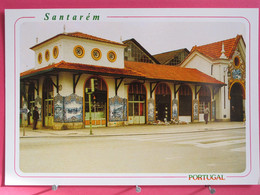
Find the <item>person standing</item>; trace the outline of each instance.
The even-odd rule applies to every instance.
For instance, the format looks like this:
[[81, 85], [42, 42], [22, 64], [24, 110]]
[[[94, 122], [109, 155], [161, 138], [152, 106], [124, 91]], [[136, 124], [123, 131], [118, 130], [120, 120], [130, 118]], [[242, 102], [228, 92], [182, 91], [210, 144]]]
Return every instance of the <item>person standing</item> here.
[[209, 110], [207, 106], [208, 105], [205, 105], [204, 114], [204, 118], [206, 125], [208, 122], [208, 118]]
[[38, 108], [36, 105], [33, 111], [33, 130], [37, 129], [36, 126], [37, 126], [37, 122], [39, 118]]

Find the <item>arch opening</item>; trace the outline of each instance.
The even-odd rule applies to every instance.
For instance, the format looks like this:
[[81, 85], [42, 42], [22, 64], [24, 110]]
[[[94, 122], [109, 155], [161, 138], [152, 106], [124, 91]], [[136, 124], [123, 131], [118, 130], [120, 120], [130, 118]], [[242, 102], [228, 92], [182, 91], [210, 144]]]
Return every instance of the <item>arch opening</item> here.
[[234, 83], [232, 87], [230, 93], [230, 120], [233, 121], [243, 121], [243, 90], [242, 86], [238, 83]]

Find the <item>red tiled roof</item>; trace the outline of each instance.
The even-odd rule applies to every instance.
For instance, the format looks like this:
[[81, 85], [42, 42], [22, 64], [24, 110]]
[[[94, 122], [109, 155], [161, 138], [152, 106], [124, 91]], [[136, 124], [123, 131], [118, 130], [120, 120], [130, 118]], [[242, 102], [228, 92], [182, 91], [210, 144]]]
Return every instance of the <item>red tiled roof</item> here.
[[75, 32], [73, 33], [68, 33], [64, 35], [68, 36], [81, 38], [85, 38], [86, 39], [98, 41], [108, 43], [120, 45], [125, 45], [123, 44], [118, 42], [112, 41], [105, 39], [90, 35], [79, 32]]
[[219, 81], [214, 78], [207, 75], [201, 72], [196, 69], [186, 68], [173, 66], [165, 65], [159, 65], [146, 63], [125, 61], [125, 68], [128, 69], [136, 71], [144, 75], [145, 75], [146, 78], [151, 79], [167, 80], [174, 81], [190, 82], [199, 83], [217, 84], [221, 85], [225, 85], [225, 83]]
[[222, 53], [221, 54], [222, 48], [222, 43], [224, 43], [224, 48], [226, 57], [229, 59], [231, 58], [236, 48], [237, 44], [242, 36], [240, 35], [238, 35], [234, 38], [217, 42], [212, 43], [210, 44], [199, 46], [194, 46], [191, 51], [191, 54], [193, 51], [197, 51], [203, 54], [208, 57], [212, 58], [213, 59], [219, 59]]
[[45, 67], [38, 69], [32, 69], [24, 72], [20, 74], [21, 77], [25, 77], [27, 76], [40, 74], [44, 72], [50, 72], [54, 70], [67, 70], [84, 71], [92, 73], [96, 73], [110, 75], [116, 75], [146, 79], [150, 79], [172, 81], [188, 82], [197, 83], [203, 83], [212, 84], [225, 85], [225, 84], [195, 69], [179, 67], [165, 65], [161, 65], [139, 62], [135, 62], [125, 61], [125, 68], [114, 68], [99, 66], [90, 65], [84, 64], [70, 63], [62, 61], [59, 63], [55, 64]]
[[31, 49], [32, 49], [42, 44], [54, 39], [58, 37], [63, 36], [73, 37], [86, 39], [91, 40], [107, 43], [111, 44], [120, 45], [124, 46], [124, 44], [118, 42], [112, 41], [105, 39], [94, 36], [87, 34], [86, 34], [79, 32], [75, 32], [71, 33], [62, 33], [55, 36], [40, 43], [30, 48]]
[[41, 72], [45, 72], [55, 70], [63, 70], [61, 69], [70, 70], [83, 71], [95, 73], [101, 73], [115, 75], [133, 76], [136, 77], [143, 77], [145, 76], [140, 73], [136, 72], [136, 71], [123, 68], [113, 68], [101, 66], [89, 65], [85, 64], [71, 63], [63, 61], [61, 61], [61, 62], [38, 69], [32, 69], [24, 72], [20, 74], [20, 77], [23, 77], [28, 76], [32, 74], [36, 74]]

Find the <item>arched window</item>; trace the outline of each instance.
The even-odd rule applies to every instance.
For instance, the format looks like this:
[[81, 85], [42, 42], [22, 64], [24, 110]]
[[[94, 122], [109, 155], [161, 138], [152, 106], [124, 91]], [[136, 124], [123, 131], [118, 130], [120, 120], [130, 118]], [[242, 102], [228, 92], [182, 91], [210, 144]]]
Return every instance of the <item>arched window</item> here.
[[169, 121], [171, 120], [171, 91], [169, 87], [166, 83], [160, 83], [157, 87], [155, 91], [156, 107], [156, 120], [166, 121], [165, 120]]
[[179, 93], [179, 116], [191, 116], [192, 114], [192, 92], [189, 86], [185, 85], [181, 85], [183, 86], [180, 86]]
[[43, 126], [46, 126], [51, 127], [53, 124], [53, 115], [54, 111], [53, 98], [54, 97], [53, 84], [51, 78], [47, 78], [44, 80], [43, 87]]
[[240, 83], [235, 83], [234, 85], [233, 83], [230, 93], [230, 98], [231, 96], [230, 105], [230, 109], [231, 121], [243, 121], [243, 117], [244, 113], [243, 108], [244, 110], [243, 101], [243, 88]]
[[28, 94], [28, 108], [30, 111], [28, 114], [28, 125], [32, 124], [33, 120], [32, 118], [32, 114], [34, 109], [35, 103], [35, 87], [34, 83], [30, 83], [29, 85]]
[[91, 81], [93, 78], [94, 82], [94, 86], [95, 90], [94, 91], [91, 95], [91, 107], [92, 125], [95, 126], [106, 126], [107, 124], [107, 86], [105, 82], [102, 78], [95, 76], [91, 77], [86, 81], [84, 89], [85, 97], [85, 127], [88, 127], [90, 124], [90, 118], [89, 103], [90, 103], [89, 99], [88, 90], [86, 90], [91, 88]]
[[168, 85], [164, 83], [161, 83], [157, 86], [155, 94], [156, 93], [158, 95], [170, 95], [171, 93], [171, 91]]
[[209, 109], [210, 111], [211, 105], [210, 107], [211, 103], [211, 93], [209, 88], [204, 86], [202, 86], [199, 92], [199, 112], [200, 114], [204, 114], [204, 110], [206, 105]]
[[143, 124], [145, 123], [146, 109], [146, 90], [143, 84], [136, 82], [132, 83], [131, 83], [128, 89], [128, 108], [129, 114], [128, 112], [129, 118], [129, 123], [132, 124]]

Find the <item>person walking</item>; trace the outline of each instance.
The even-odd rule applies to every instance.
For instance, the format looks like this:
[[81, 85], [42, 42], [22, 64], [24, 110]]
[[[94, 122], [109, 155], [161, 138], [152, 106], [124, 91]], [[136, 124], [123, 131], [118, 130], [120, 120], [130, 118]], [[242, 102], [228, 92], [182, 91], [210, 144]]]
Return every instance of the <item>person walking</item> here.
[[208, 118], [209, 110], [207, 106], [208, 105], [205, 105], [204, 114], [204, 118], [206, 125], [208, 122]]
[[38, 108], [39, 107], [35, 106], [33, 112], [33, 130], [38, 129], [36, 128], [37, 126], [37, 122], [39, 118]]

